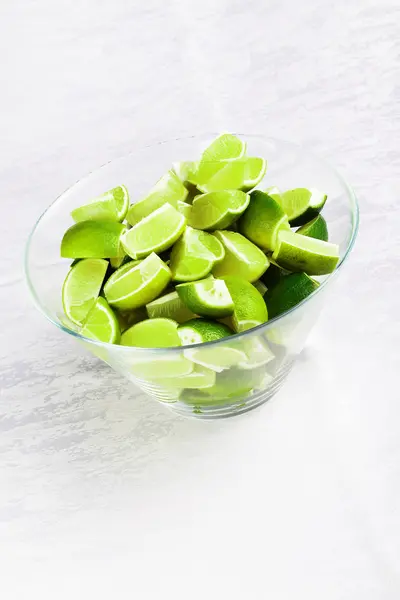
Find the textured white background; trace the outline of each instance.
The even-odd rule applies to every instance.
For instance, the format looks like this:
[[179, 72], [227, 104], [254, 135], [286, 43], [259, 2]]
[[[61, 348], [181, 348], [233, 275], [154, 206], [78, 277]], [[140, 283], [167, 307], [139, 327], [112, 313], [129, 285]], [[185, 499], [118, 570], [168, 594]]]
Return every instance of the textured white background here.
[[[0, 594], [2, 598], [222, 598], [336, 600], [396, 600], [400, 594], [400, 433], [399, 361], [400, 177], [400, 8], [397, 0], [201, 0], [79, 0], [2, 0], [0, 7], [0, 239], [1, 249], [0, 302], [1, 381], [0, 414]], [[140, 145], [181, 135], [220, 129], [263, 133], [302, 142], [337, 165], [354, 186], [361, 204], [361, 228], [356, 247], [307, 346], [284, 388], [264, 408], [236, 419], [207, 423], [181, 419], [139, 394], [132, 385], [85, 353], [70, 339], [53, 328], [33, 308], [24, 285], [21, 265], [24, 242], [37, 216], [62, 191], [93, 168]]]

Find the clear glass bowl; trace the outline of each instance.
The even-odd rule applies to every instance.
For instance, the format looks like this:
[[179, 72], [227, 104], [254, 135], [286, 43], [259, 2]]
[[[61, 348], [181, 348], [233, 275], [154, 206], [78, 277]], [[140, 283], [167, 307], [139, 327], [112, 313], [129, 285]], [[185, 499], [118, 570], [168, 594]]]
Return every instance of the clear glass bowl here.
[[[323, 213], [328, 224], [330, 240], [340, 246], [340, 262], [334, 274], [320, 278], [321, 285], [316, 291], [293, 309], [261, 326], [240, 334], [214, 342], [185, 348], [145, 349], [99, 343], [85, 338], [62, 323], [63, 313], [61, 298], [62, 284], [72, 261], [60, 258], [60, 243], [64, 232], [72, 223], [71, 210], [109, 189], [122, 183], [127, 186], [132, 200], [139, 200], [169, 168], [174, 161], [198, 159], [202, 151], [217, 134], [210, 134], [163, 142], [138, 149], [126, 156], [106, 164], [77, 183], [55, 200], [37, 222], [27, 243], [25, 267], [28, 284], [37, 307], [56, 326], [66, 333], [73, 336], [89, 350], [154, 398], [166, 404], [179, 414], [201, 418], [219, 418], [238, 414], [259, 406], [271, 397], [281, 387], [316, 320], [327, 292], [346, 259], [354, 243], [358, 226], [358, 209], [356, 197], [350, 187], [334, 169], [302, 147], [286, 142], [255, 135], [239, 135], [247, 141], [249, 155], [264, 156], [268, 162], [268, 170], [261, 187], [277, 186], [283, 189], [294, 187], [317, 187], [329, 195]], [[221, 372], [207, 371], [198, 364], [208, 360], [210, 348], [219, 349], [229, 347], [239, 349], [237, 362]]]

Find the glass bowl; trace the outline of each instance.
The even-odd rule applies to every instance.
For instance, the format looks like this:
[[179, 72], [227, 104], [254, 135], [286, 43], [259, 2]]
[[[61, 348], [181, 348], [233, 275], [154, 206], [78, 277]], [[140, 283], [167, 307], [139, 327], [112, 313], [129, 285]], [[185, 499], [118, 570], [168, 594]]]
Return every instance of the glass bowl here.
[[[333, 168], [302, 147], [287, 142], [256, 135], [238, 135], [247, 142], [249, 155], [266, 157], [268, 164], [268, 170], [261, 187], [277, 186], [282, 189], [298, 187], [317, 187], [329, 195], [323, 213], [328, 225], [330, 240], [340, 247], [340, 261], [334, 273], [319, 279], [321, 284], [315, 292], [287, 313], [249, 331], [202, 345], [174, 348], [146, 349], [99, 343], [84, 337], [64, 324], [61, 296], [62, 284], [72, 261], [60, 258], [60, 243], [64, 232], [73, 223], [70, 214], [73, 209], [105, 191], [122, 184], [127, 186], [132, 201], [140, 199], [169, 168], [174, 161], [198, 159], [202, 151], [217, 134], [209, 134], [162, 142], [135, 150], [128, 155], [108, 163], [79, 181], [54, 201], [37, 222], [27, 242], [25, 265], [27, 282], [37, 307], [52, 323], [66, 333], [73, 336], [89, 350], [154, 398], [180, 414], [200, 418], [219, 418], [243, 413], [264, 403], [281, 387], [316, 320], [326, 295], [350, 252], [355, 240], [358, 224], [358, 208], [356, 198], [351, 188]], [[211, 351], [217, 351], [235, 347], [237, 358], [227, 370], [209, 369]]]

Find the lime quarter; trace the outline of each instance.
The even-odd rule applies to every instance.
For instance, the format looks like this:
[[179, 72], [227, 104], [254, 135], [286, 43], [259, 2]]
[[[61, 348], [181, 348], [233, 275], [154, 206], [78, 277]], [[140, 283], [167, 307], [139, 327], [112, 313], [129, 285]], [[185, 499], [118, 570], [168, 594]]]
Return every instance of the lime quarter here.
[[197, 229], [206, 230], [210, 231], [220, 229], [225, 229], [235, 222], [248, 206], [250, 199], [249, 195], [239, 190], [223, 190], [225, 191], [214, 192], [203, 194], [195, 197], [189, 219], [189, 225]]
[[333, 272], [339, 260], [339, 250], [338, 245], [309, 237], [290, 231], [281, 231], [279, 234], [278, 243], [272, 257], [278, 264], [289, 271], [304, 272], [310, 275], [321, 275]]
[[191, 311], [201, 316], [222, 317], [228, 316], [232, 314], [234, 309], [232, 298], [226, 285], [223, 280], [210, 277], [199, 281], [183, 283], [176, 286], [176, 290], [180, 298]]
[[110, 258], [120, 256], [123, 252], [120, 245], [120, 237], [126, 230], [126, 226], [115, 221], [105, 220], [99, 221], [91, 220], [87, 220], [75, 224], [66, 231], [61, 242], [61, 256], [67, 258]]
[[254, 190], [250, 195], [250, 203], [247, 209], [239, 221], [239, 230], [243, 235], [265, 251], [273, 251], [276, 245], [278, 232], [282, 229], [289, 229], [289, 225], [287, 216], [279, 203], [273, 198], [267, 194], [259, 190]]
[[281, 279], [275, 287], [268, 291], [265, 299], [267, 304], [270, 318], [275, 317], [291, 309], [317, 289], [319, 284], [308, 276], [306, 273], [292, 273]]
[[299, 228], [296, 233], [324, 241], [328, 241], [328, 231], [327, 224], [325, 220], [322, 215], [318, 215], [313, 219], [309, 222]]
[[62, 292], [62, 299], [65, 315], [75, 324], [81, 325], [90, 310], [94, 305], [99, 295], [108, 267], [108, 261], [101, 259], [83, 259], [76, 263], [69, 271], [63, 285]]
[[80, 332], [82, 336], [105, 343], [115, 344], [119, 342], [120, 338], [120, 327], [116, 316], [104, 298], [99, 297], [96, 301], [93, 307], [88, 314]]
[[263, 298], [257, 289], [249, 282], [241, 278], [234, 276], [226, 276], [222, 278], [226, 284], [234, 303], [234, 310], [232, 318], [233, 326], [236, 332], [241, 332], [266, 322], [268, 319], [268, 313], [266, 305]]
[[304, 188], [297, 188], [285, 192], [281, 194], [281, 204], [288, 217], [291, 226], [297, 226], [305, 224], [318, 215], [326, 202], [327, 196], [315, 188], [308, 189]]
[[249, 240], [239, 233], [231, 231], [216, 231], [213, 235], [221, 242], [225, 250], [225, 255], [222, 261], [217, 263], [213, 269], [213, 276], [218, 277], [226, 275], [236, 275], [245, 279], [251, 282], [257, 281], [269, 266], [269, 261], [264, 252]]
[[88, 220], [108, 220], [123, 221], [127, 213], [129, 205], [129, 196], [127, 188], [123, 185], [114, 188], [95, 198], [88, 203], [78, 208], [74, 209], [71, 213], [72, 218], [77, 222]]
[[180, 338], [177, 331], [178, 323], [170, 319], [161, 318], [143, 321], [134, 325], [123, 333], [121, 339], [121, 345], [128, 346], [133, 346], [145, 348], [161, 348], [179, 346], [181, 345]]

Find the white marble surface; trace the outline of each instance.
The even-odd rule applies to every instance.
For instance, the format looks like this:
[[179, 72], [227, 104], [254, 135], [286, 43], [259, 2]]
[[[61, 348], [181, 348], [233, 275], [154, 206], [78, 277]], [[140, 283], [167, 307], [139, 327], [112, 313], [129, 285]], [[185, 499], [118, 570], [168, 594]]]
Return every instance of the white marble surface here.
[[[400, 8], [397, 0], [295, 0], [103, 1], [3, 0], [0, 7], [0, 165], [1, 199], [0, 334], [1, 348], [0, 445], [0, 589], [1, 598], [222, 598], [338, 600], [396, 600], [400, 594], [400, 416], [399, 377], [400, 159]], [[359, 195], [362, 225], [356, 247], [307, 346], [284, 388], [262, 409], [224, 422], [198, 422], [181, 419], [136, 392], [132, 385], [89, 356], [37, 314], [27, 294], [21, 267], [24, 242], [35, 220], [52, 199], [88, 171], [138, 145], [185, 134], [224, 129], [264, 133], [305, 143], [340, 167]]]

